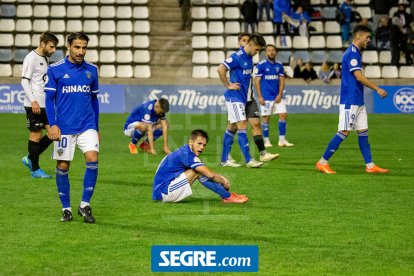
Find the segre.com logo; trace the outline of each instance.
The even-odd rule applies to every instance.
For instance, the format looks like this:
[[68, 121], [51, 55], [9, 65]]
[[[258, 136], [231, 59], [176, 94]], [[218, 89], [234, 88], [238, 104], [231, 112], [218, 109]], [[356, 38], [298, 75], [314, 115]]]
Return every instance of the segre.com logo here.
[[172, 246], [162, 246], [156, 245], [152, 246], [151, 261], [152, 271], [155, 272], [258, 272], [258, 246]]

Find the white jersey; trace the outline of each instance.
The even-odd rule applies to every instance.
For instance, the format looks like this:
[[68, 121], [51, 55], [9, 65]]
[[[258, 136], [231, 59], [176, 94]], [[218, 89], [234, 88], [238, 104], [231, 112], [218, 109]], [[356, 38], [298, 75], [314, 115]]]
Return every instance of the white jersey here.
[[25, 58], [23, 62], [22, 74], [22, 78], [29, 80], [30, 84], [30, 91], [25, 91], [24, 107], [31, 107], [31, 101], [37, 101], [41, 108], [45, 108], [45, 98], [44, 87], [47, 76], [48, 62], [47, 58], [45, 56], [41, 56], [34, 51], [31, 51]]

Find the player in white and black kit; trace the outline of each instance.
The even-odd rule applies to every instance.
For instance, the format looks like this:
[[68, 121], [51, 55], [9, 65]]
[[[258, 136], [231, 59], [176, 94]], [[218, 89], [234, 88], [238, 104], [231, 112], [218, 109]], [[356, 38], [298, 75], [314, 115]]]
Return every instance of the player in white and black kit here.
[[27, 123], [27, 127], [30, 132], [28, 144], [28, 155], [22, 158], [22, 163], [30, 169], [31, 176], [35, 178], [52, 178], [52, 176], [44, 172], [39, 166], [39, 157], [41, 153], [45, 151], [52, 142], [47, 135], [42, 136], [42, 130], [49, 127], [49, 123], [46, 115], [45, 106], [45, 98], [44, 87], [46, 79], [48, 64], [48, 58], [55, 53], [58, 42], [58, 38], [52, 33], [46, 32], [41, 35], [40, 39], [39, 46], [28, 54], [23, 61], [22, 76], [21, 84], [25, 93], [24, 106], [26, 111]]

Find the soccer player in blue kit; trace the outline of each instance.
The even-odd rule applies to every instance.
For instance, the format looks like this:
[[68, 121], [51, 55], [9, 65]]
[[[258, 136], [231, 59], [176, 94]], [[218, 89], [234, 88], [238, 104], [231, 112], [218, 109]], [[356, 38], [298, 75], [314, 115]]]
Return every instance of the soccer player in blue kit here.
[[192, 195], [192, 191], [191, 186], [196, 179], [204, 186], [219, 195], [224, 203], [244, 203], [249, 200], [245, 195], [241, 195], [229, 192], [230, 184], [228, 180], [223, 176], [215, 172], [210, 170], [207, 166], [203, 164], [199, 157], [205, 149], [209, 139], [208, 134], [203, 130], [197, 129], [192, 131], [188, 143], [166, 156], [159, 165], [154, 178], [152, 199], [164, 202], [178, 202]]
[[[253, 64], [252, 57], [258, 53], [266, 45], [264, 38], [258, 33], [251, 34], [247, 45], [231, 55], [219, 66], [217, 70], [221, 81], [227, 89], [224, 94], [228, 113], [228, 119], [229, 123], [224, 136], [221, 163], [222, 166], [230, 166], [234, 167], [234, 163], [228, 162], [228, 155], [231, 150], [235, 134], [234, 129], [237, 129], [238, 138], [238, 142], [246, 162], [246, 167], [256, 168], [262, 166], [263, 162], [256, 160], [250, 157], [248, 139], [246, 131], [247, 123], [245, 111], [248, 93], [251, 83], [251, 76], [253, 69]], [[230, 74], [230, 81], [227, 77], [227, 70]]]
[[46, 111], [50, 126], [49, 136], [54, 140], [54, 149], [52, 158], [57, 160], [56, 175], [57, 190], [62, 204], [62, 222], [69, 222], [73, 219], [70, 201], [70, 185], [68, 176], [70, 164], [73, 159], [76, 145], [80, 148], [84, 155], [86, 166], [84, 175], [82, 200], [78, 209], [78, 213], [86, 223], [94, 223], [95, 219], [92, 214], [90, 203], [96, 184], [98, 172], [98, 156], [100, 139], [98, 122], [99, 116], [99, 104], [97, 96], [99, 92], [98, 77], [98, 71], [95, 65], [84, 60], [89, 40], [88, 36], [81, 32], [68, 34], [67, 47], [69, 55], [65, 58], [51, 65], [48, 70], [48, 80], [45, 86], [46, 98]]
[[285, 139], [286, 128], [287, 109], [282, 97], [283, 97], [284, 85], [285, 81], [283, 65], [275, 59], [276, 57], [276, 47], [273, 45], [267, 45], [265, 51], [266, 59], [261, 61], [256, 67], [255, 72], [255, 86], [258, 97], [262, 119], [262, 126], [264, 141], [266, 147], [272, 147], [269, 138], [269, 126], [270, 116], [273, 114], [279, 114], [279, 120], [278, 125], [279, 129], [279, 139], [278, 146], [283, 147], [290, 147], [294, 146]]
[[333, 174], [337, 173], [330, 168], [328, 161], [339, 147], [341, 143], [345, 140], [351, 131], [357, 131], [359, 147], [366, 165], [365, 169], [367, 173], [386, 173], [390, 170], [381, 168], [373, 163], [371, 153], [370, 145], [368, 141], [368, 127], [367, 114], [364, 102], [363, 85], [374, 90], [383, 98], [387, 97], [387, 92], [368, 80], [362, 73], [361, 50], [366, 48], [371, 39], [370, 35], [371, 31], [367, 26], [357, 25], [353, 31], [353, 41], [351, 45], [345, 52], [342, 59], [342, 77], [341, 82], [340, 105], [338, 131], [329, 143], [327, 148], [321, 159], [316, 164], [316, 169], [327, 174]]
[[168, 144], [168, 124], [165, 115], [169, 110], [169, 103], [167, 99], [162, 98], [158, 100], [151, 100], [135, 107], [127, 119], [124, 125], [124, 134], [127, 136], [132, 138], [129, 144], [129, 149], [131, 154], [138, 154], [138, 150], [136, 146], [138, 142], [146, 133], [147, 139], [140, 144], [140, 148], [152, 154], [156, 153], [154, 145], [154, 141], [163, 135], [164, 140], [163, 147], [165, 153], [169, 155], [170, 151]]

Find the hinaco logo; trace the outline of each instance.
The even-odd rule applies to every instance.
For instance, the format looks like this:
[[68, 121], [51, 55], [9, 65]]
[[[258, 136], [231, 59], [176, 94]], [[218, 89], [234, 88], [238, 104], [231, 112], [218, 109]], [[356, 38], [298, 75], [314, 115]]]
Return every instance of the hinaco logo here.
[[413, 113], [414, 111], [414, 89], [412, 88], [405, 87], [401, 89], [400, 89], [395, 93], [393, 98], [394, 106], [400, 111], [404, 113]]

